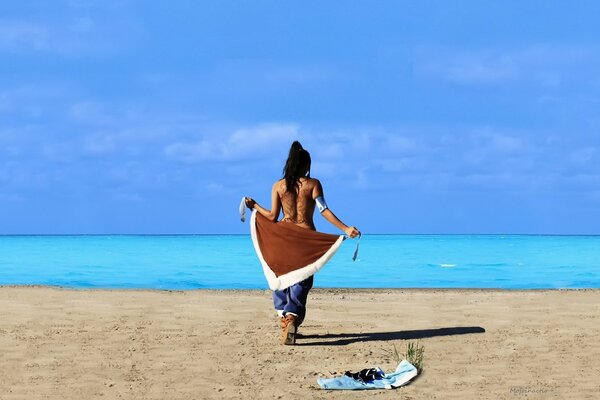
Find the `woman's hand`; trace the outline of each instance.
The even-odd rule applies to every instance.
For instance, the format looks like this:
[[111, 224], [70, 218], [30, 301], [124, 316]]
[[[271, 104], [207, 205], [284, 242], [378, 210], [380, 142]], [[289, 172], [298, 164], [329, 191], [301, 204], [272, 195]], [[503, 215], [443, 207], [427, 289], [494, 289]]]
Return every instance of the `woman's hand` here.
[[247, 197], [245, 199], [246, 206], [251, 209], [253, 209], [256, 204], [256, 201], [251, 198]]
[[352, 238], [354, 238], [360, 235], [360, 232], [355, 226], [345, 227], [344, 231], [346, 235]]

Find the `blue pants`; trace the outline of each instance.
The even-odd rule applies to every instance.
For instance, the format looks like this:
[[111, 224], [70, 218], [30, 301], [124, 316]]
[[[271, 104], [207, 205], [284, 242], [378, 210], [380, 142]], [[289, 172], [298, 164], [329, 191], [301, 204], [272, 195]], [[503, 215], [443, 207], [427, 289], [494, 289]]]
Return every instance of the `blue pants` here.
[[273, 297], [275, 310], [282, 311], [284, 316], [287, 313], [292, 313], [297, 315], [296, 324], [299, 326], [305, 318], [307, 297], [309, 292], [313, 285], [313, 276], [308, 278], [285, 289], [273, 291]]

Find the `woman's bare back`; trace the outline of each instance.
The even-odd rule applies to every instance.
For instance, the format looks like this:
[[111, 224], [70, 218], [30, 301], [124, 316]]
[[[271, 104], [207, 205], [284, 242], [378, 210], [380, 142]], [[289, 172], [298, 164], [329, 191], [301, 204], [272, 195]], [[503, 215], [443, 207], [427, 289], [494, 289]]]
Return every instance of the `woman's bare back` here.
[[283, 211], [283, 218], [281, 221], [291, 222], [297, 225], [308, 229], [315, 230], [313, 219], [315, 204], [313, 197], [313, 192], [319, 180], [303, 177], [298, 181], [297, 195], [287, 192], [286, 187], [286, 183], [284, 178], [275, 183], [277, 193], [280, 199]]

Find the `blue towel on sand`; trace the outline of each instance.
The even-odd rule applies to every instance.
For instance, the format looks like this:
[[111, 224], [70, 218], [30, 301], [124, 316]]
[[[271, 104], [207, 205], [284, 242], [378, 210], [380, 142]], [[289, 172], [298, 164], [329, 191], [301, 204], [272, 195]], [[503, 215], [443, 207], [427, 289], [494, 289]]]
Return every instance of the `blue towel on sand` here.
[[346, 375], [332, 378], [321, 378], [317, 380], [319, 385], [323, 389], [352, 390], [377, 389], [392, 389], [406, 384], [418, 374], [417, 369], [406, 360], [402, 360], [399, 364], [395, 371], [389, 374], [383, 374], [379, 377], [370, 381], [362, 382]]

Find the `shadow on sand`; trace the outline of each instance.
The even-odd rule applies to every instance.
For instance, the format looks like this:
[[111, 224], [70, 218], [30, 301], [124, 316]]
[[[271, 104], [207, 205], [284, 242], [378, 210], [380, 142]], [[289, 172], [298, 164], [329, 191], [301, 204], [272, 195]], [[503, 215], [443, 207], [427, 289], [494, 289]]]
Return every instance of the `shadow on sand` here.
[[[298, 335], [299, 342], [296, 343], [297, 346], [337, 346], [346, 345], [357, 342], [380, 341], [420, 339], [432, 337], [478, 333], [484, 333], [486, 329], [476, 326], [469, 327], [451, 327], [432, 329], [410, 330], [391, 332], [376, 332], [354, 333], [327, 334], [315, 335]], [[306, 341], [306, 339], [318, 339], [315, 341]], [[324, 339], [337, 339], [335, 340], [322, 340]]]

